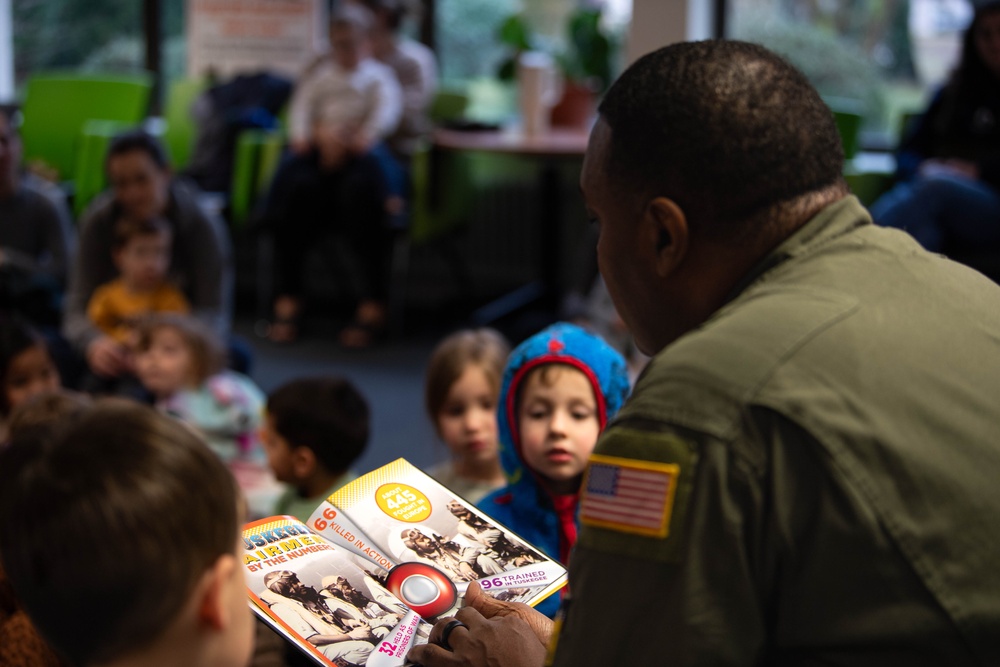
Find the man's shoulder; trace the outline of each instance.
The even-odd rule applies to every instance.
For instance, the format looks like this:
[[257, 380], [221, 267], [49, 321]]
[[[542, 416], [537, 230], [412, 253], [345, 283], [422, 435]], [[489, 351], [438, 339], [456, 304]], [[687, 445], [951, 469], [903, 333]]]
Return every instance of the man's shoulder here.
[[721, 430], [727, 430], [737, 422], [745, 405], [785, 364], [793, 362], [796, 351], [851, 314], [858, 304], [853, 296], [838, 291], [773, 285], [742, 297], [719, 311], [707, 322], [655, 355], [637, 382], [627, 406], [629, 414], [662, 415], [666, 405], [690, 421], [687, 426], [698, 428], [702, 419], [716, 423]]

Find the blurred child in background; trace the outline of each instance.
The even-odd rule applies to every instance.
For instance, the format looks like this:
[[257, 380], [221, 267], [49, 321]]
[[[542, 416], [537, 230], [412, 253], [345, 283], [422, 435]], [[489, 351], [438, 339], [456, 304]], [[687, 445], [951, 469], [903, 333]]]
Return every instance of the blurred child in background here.
[[59, 372], [40, 333], [18, 317], [2, 316], [0, 320], [0, 442], [7, 440], [7, 424], [11, 411], [35, 395], [58, 390], [60, 386]]
[[114, 399], [93, 405], [43, 441], [16, 440], [0, 453], [0, 539], [4, 568], [24, 608], [45, 639], [74, 666], [115, 665], [244, 667], [250, 659], [253, 643], [252, 615], [248, 608], [240, 529], [244, 519], [238, 490], [230, 474], [193, 431], [143, 405]]
[[222, 459], [237, 478], [247, 498], [251, 518], [257, 518], [268, 511], [281, 490], [267, 468], [264, 453], [257, 436], [262, 420], [264, 395], [249, 377], [223, 367], [224, 355], [221, 345], [213, 333], [192, 316], [168, 313], [149, 316], [139, 324], [134, 360], [135, 372], [142, 385], [153, 397], [156, 408], [185, 422], [198, 430], [215, 453]]
[[[554, 558], [565, 564], [576, 541], [578, 500], [583, 473], [600, 433], [625, 400], [630, 389], [625, 359], [602, 339], [575, 325], [560, 322], [526, 340], [511, 353], [503, 377], [499, 412], [501, 459], [510, 485], [483, 498], [480, 506], [484, 512]], [[553, 617], [558, 608], [558, 596], [552, 596], [536, 608], [541, 612]]]
[[117, 278], [98, 287], [90, 298], [87, 310], [88, 317], [102, 332], [112, 337], [124, 348], [132, 349], [136, 342], [138, 320], [151, 313], [170, 312], [188, 313], [191, 308], [183, 293], [168, 281], [173, 236], [169, 223], [163, 218], [137, 219], [123, 216], [116, 223], [112, 257], [119, 274]]
[[278, 480], [291, 486], [277, 501], [274, 513], [290, 515], [304, 522], [324, 499], [358, 476], [350, 467], [363, 452], [369, 438], [369, 408], [365, 399], [347, 379], [331, 377], [295, 379], [269, 394], [261, 436], [271, 469]]
[[449, 449], [449, 459], [427, 470], [431, 476], [469, 502], [476, 503], [488, 493], [505, 485], [505, 480], [499, 459], [496, 412], [503, 369], [510, 348], [504, 337], [492, 328], [459, 331], [444, 339], [433, 352], [426, 373], [425, 396], [426, 408], [438, 435]]
[[143, 385], [155, 398], [155, 407], [198, 428], [212, 449], [226, 462], [241, 458], [264, 458], [255, 438], [263, 417], [264, 395], [251, 379], [239, 373], [224, 368], [224, 352], [214, 334], [191, 316], [162, 314], [151, 316], [140, 324], [135, 357], [136, 373]]

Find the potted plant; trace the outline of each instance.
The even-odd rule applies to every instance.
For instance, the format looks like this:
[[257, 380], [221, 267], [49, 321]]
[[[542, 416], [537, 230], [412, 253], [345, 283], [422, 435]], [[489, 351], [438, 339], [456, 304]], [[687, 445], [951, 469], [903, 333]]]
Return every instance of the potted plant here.
[[[593, 115], [597, 97], [611, 84], [613, 63], [618, 47], [617, 41], [602, 24], [602, 11], [598, 8], [578, 8], [568, 15], [566, 25], [566, 42], [564, 48], [555, 51], [554, 55], [564, 79], [563, 95], [552, 111], [552, 125], [583, 127]], [[507, 18], [500, 26], [498, 33], [500, 41], [509, 47], [511, 52], [498, 68], [498, 77], [502, 80], [513, 80], [516, 74], [517, 57], [523, 52], [529, 50], [548, 50], [530, 28], [522, 15], [516, 14]]]

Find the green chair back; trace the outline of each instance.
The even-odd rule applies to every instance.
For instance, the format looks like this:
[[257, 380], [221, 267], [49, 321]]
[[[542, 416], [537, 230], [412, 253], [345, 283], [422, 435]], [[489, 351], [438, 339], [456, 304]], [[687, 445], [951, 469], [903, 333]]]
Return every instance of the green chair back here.
[[169, 154], [173, 168], [179, 172], [188, 165], [196, 138], [197, 128], [191, 113], [195, 101], [208, 85], [206, 80], [202, 78], [179, 79], [171, 83], [169, 87], [163, 113], [166, 126], [163, 139]]
[[842, 144], [846, 160], [850, 160], [858, 154], [860, 140], [860, 131], [864, 118], [864, 105], [857, 100], [842, 98], [824, 98], [827, 104], [833, 113]]
[[148, 74], [125, 76], [82, 74], [67, 72], [37, 74], [28, 81], [22, 109], [24, 120], [21, 133], [24, 149], [24, 160], [28, 163], [39, 162], [55, 172], [58, 179], [64, 181], [71, 178], [76, 164], [76, 152], [81, 131], [88, 120], [97, 119], [121, 122], [128, 125], [137, 125], [147, 113], [153, 77]]
[[107, 184], [105, 165], [105, 159], [110, 141], [118, 134], [134, 126], [120, 121], [91, 119], [85, 122], [78, 138], [73, 175], [73, 211], [78, 218], [93, 198], [104, 190]]
[[457, 90], [442, 89], [436, 93], [428, 111], [428, 115], [434, 123], [439, 124], [463, 117], [469, 105], [469, 97], [467, 93]]
[[233, 159], [233, 172], [231, 184], [229, 205], [231, 222], [235, 228], [240, 228], [246, 223], [258, 199], [264, 195], [278, 166], [285, 141], [284, 130], [247, 129], [241, 132], [238, 137]]

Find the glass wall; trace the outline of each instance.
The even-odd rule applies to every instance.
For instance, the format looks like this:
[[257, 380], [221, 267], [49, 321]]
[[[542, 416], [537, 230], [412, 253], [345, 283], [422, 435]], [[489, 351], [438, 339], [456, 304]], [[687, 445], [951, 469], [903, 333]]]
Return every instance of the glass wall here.
[[972, 17], [968, 0], [728, 0], [726, 22], [728, 36], [762, 43], [783, 54], [804, 71], [824, 96], [856, 101], [865, 112], [865, 125], [869, 135], [894, 143], [902, 114], [922, 109], [930, 93], [943, 82], [956, 59], [961, 32]]
[[[15, 76], [16, 84], [20, 89], [30, 72], [55, 69], [76, 69], [111, 72], [133, 72], [143, 69], [145, 57], [143, 30], [143, 1], [133, 0], [12, 0]], [[183, 29], [184, 0], [161, 0], [164, 37], [163, 66], [166, 79], [182, 75], [184, 67]]]

